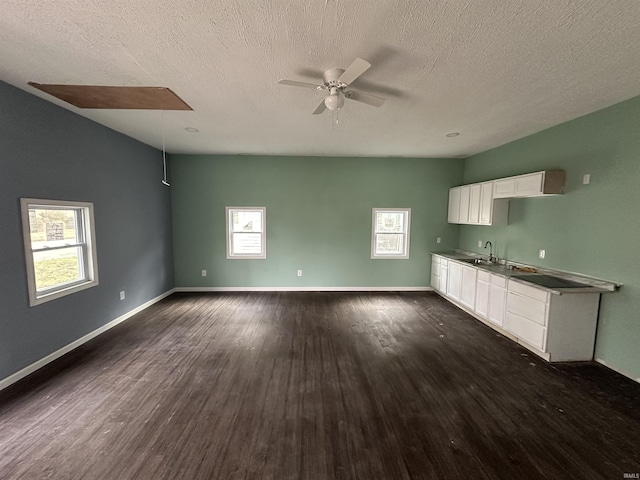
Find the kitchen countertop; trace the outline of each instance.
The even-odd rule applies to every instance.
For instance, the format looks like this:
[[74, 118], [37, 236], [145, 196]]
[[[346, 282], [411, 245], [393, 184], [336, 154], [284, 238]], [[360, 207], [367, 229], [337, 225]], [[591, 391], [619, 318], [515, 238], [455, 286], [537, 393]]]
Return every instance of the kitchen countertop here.
[[[573, 273], [526, 265], [514, 262], [502, 260], [493, 264], [475, 264], [464, 261], [467, 260], [484, 259], [485, 257], [474, 253], [461, 250], [454, 250], [442, 252], [430, 252], [435, 255], [451, 260], [458, 261], [466, 265], [498, 275], [523, 284], [544, 290], [556, 295], [579, 293], [605, 293], [615, 291], [621, 284]], [[550, 288], [531, 281], [527, 281], [525, 276], [547, 276], [566, 281], [588, 286], [585, 287], [558, 287]], [[526, 271], [522, 269], [534, 269], [535, 273]]]

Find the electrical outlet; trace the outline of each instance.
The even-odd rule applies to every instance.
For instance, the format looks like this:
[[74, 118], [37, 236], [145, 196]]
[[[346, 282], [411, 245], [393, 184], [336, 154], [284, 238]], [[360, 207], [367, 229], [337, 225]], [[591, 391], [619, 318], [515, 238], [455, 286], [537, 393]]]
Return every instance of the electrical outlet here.
[[544, 249], [540, 249], [539, 252], [539, 257], [540, 259], [544, 259], [546, 254], [546, 251]]
[[478, 243], [478, 248], [482, 248], [483, 247], [483, 243], [482, 240], [479, 240]]
[[303, 271], [300, 269], [298, 270], [297, 271], [297, 276], [300, 277], [303, 275]]
[[204, 277], [208, 276], [207, 275], [207, 270], [202, 270], [201, 272], [201, 276]]
[[585, 185], [590, 183], [590, 174], [586, 174], [584, 175], [583, 176], [583, 184], [585, 184]]
[[441, 243], [441, 237], [437, 237], [436, 242], [436, 243], [440, 244], [438, 243]]
[[123, 290], [124, 291], [120, 291], [120, 299], [121, 301], [125, 299], [125, 291]]

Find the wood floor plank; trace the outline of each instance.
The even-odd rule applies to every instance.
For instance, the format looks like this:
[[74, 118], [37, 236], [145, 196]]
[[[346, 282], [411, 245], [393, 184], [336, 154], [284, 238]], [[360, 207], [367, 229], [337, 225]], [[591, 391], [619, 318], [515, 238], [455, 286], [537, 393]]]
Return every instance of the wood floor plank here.
[[0, 478], [5, 479], [385, 479], [510, 479], [623, 478], [623, 473], [640, 473], [640, 385], [596, 364], [548, 364], [431, 293], [278, 293], [174, 294], [0, 393]]

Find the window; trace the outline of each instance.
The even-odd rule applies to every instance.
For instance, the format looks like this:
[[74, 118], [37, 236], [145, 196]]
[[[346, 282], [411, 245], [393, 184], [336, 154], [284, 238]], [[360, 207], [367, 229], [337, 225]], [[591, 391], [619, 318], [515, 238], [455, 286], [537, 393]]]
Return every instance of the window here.
[[387, 258], [394, 259], [409, 259], [409, 251], [410, 219], [411, 209], [391, 209], [373, 208], [372, 234], [371, 257], [373, 259]]
[[227, 227], [227, 259], [266, 259], [266, 227], [265, 223], [266, 211], [266, 207], [226, 207]]
[[92, 203], [21, 198], [22, 221], [30, 305], [34, 306], [93, 286], [98, 285], [97, 264]]

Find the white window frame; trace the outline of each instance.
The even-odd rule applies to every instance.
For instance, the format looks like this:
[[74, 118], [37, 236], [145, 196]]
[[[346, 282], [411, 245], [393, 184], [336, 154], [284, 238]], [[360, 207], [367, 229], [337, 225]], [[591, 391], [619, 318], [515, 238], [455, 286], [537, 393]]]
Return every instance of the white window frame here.
[[[44, 199], [20, 198], [21, 210], [28, 288], [30, 306], [34, 306], [99, 285], [98, 277], [97, 258], [95, 243], [95, 236], [93, 204], [89, 202], [81, 202]], [[58, 248], [78, 247], [82, 249], [81, 269], [82, 279], [39, 291], [36, 287], [34, 260], [34, 252], [49, 250], [52, 248], [38, 249], [32, 249], [29, 208], [52, 209], [77, 209], [80, 215], [76, 217], [77, 227], [82, 234], [81, 240], [76, 243], [69, 243]]]
[[[226, 229], [226, 259], [266, 259], [266, 207], [232, 207], [228, 206], [225, 207]], [[233, 213], [240, 211], [260, 211], [262, 216], [261, 248], [261, 254], [251, 255], [233, 254], [233, 232], [232, 225]]]
[[[371, 249], [371, 259], [409, 259], [410, 251], [410, 235], [411, 213], [411, 208], [372, 208], [372, 226]], [[384, 254], [376, 252], [376, 239], [377, 235], [384, 235], [384, 232], [376, 232], [376, 214], [385, 212], [401, 212], [405, 214], [405, 232], [394, 232], [394, 234], [402, 233], [404, 236], [404, 254]]]

